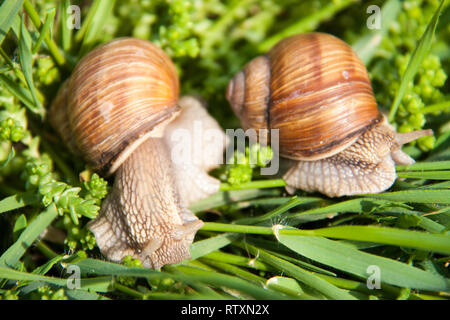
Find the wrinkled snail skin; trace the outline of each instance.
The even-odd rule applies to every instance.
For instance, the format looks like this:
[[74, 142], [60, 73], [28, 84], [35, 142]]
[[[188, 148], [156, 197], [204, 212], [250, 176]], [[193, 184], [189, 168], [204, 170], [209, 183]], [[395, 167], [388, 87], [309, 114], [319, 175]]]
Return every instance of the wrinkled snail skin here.
[[147, 41], [131, 38], [120, 38], [100, 46], [89, 53], [77, 64], [71, 76], [62, 86], [52, 104], [49, 116], [49, 121], [72, 151], [82, 156], [96, 171], [108, 175], [114, 174], [114, 183], [108, 195], [103, 202], [98, 217], [87, 225], [96, 237], [97, 245], [108, 260], [118, 261], [128, 255], [139, 259], [146, 267], [159, 268], [167, 264], [178, 263], [190, 257], [189, 248], [197, 231], [203, 224], [194, 214], [187, 209], [188, 203], [180, 194], [178, 176], [171, 158], [171, 153], [164, 137], [165, 128], [183, 111], [178, 104], [178, 78], [175, 67], [168, 56], [159, 48]]
[[180, 115], [169, 124], [165, 129], [164, 138], [166, 143], [169, 147], [174, 164], [173, 165], [178, 187], [182, 201], [187, 206], [193, 203], [209, 196], [219, 191], [220, 185], [220, 181], [208, 175], [208, 172], [216, 168], [223, 163], [223, 154], [227, 144], [227, 138], [224, 132], [216, 120], [209, 115], [204, 104], [197, 98], [193, 96], [184, 96], [177, 102], [181, 109]]
[[145, 267], [154, 268], [159, 268], [166, 264], [178, 263], [190, 257], [189, 248], [196, 232], [203, 224], [197, 217], [182, 205], [173, 174], [173, 167], [170, 161], [169, 150], [162, 138], [150, 138], [141, 144], [125, 161], [116, 172], [113, 188], [104, 201], [98, 218], [89, 225], [89, 229], [94, 233], [98, 245], [102, 251], [110, 260], [119, 261], [128, 255], [140, 260]]
[[[322, 33], [308, 33], [292, 36], [281, 40], [266, 54], [250, 61], [229, 83], [226, 95], [234, 112], [240, 118], [243, 129], [279, 129], [279, 151], [281, 156], [292, 160], [292, 165], [283, 176], [286, 182], [288, 192], [293, 193], [297, 189], [308, 191], [318, 191], [332, 197], [368, 193], [377, 193], [388, 189], [396, 179], [395, 164], [410, 164], [415, 161], [401, 150], [402, 145], [423, 136], [432, 135], [431, 129], [401, 134], [388, 124], [385, 117], [378, 110], [367, 71], [364, 65], [349, 45], [334, 36]], [[260, 137], [260, 143], [267, 143], [265, 137]]]
[[295, 161], [294, 165], [283, 176], [287, 185], [287, 191], [292, 194], [297, 189], [313, 192], [318, 191], [332, 197], [360, 194], [377, 193], [388, 189], [394, 182], [396, 178], [395, 164], [409, 165], [415, 161], [400, 149], [401, 145], [429, 133], [429, 132], [417, 131], [410, 135], [402, 135], [395, 132], [385, 121], [384, 124], [379, 125], [368, 131], [347, 148], [333, 156], [315, 161]]

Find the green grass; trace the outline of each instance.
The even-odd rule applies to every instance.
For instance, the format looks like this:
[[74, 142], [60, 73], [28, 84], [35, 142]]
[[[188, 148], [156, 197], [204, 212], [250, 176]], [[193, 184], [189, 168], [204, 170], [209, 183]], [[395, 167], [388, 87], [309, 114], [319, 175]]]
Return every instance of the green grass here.
[[[422, 125], [435, 129], [436, 143], [428, 149], [415, 143], [404, 149], [420, 160], [414, 165], [397, 167], [399, 179], [392, 188], [382, 193], [331, 199], [319, 194], [308, 194], [301, 191], [290, 197], [284, 190], [285, 181], [274, 177], [267, 179], [255, 176], [249, 182], [230, 184], [224, 177], [220, 192], [191, 205], [190, 209], [205, 222], [191, 247], [191, 259], [157, 270], [143, 269], [137, 261], [109, 262], [102, 258], [85, 224], [97, 215], [109, 182], [91, 173], [82, 160], [73, 157], [55, 136], [46, 119], [48, 107], [58, 88], [80, 58], [95, 46], [114, 37], [134, 35], [155, 41], [171, 55], [180, 72], [183, 93], [201, 93], [214, 108], [210, 110], [224, 128], [237, 124], [223, 96], [226, 84], [232, 75], [254, 56], [265, 51], [284, 36], [314, 30], [328, 32], [356, 11], [365, 13], [366, 8], [356, 1], [313, 1], [321, 9], [308, 11], [307, 1], [292, 7], [269, 0], [260, 8], [254, 0], [218, 2], [197, 12], [183, 1], [159, 2], [150, 5], [94, 0], [91, 6], [83, 8], [82, 25], [78, 31], [67, 27], [69, 0], [58, 1], [4, 0], [0, 5], [0, 120], [13, 119], [0, 125], [2, 157], [0, 172], [0, 298], [27, 299], [61, 298], [68, 299], [352, 299], [448, 299], [450, 292], [449, 268], [450, 258], [450, 175], [449, 92], [442, 89], [442, 99], [420, 109], [427, 119]], [[421, 6], [434, 6], [433, 11], [420, 36], [414, 38], [416, 50], [412, 53], [406, 70], [396, 83], [395, 99], [383, 107], [390, 108], [389, 119], [398, 128], [408, 113], [403, 100], [411, 88], [421, 86], [414, 82], [416, 74], [427, 72], [419, 67], [445, 38], [445, 28], [439, 28], [439, 14], [444, 22], [450, 16], [448, 4], [443, 1], [430, 4], [424, 1]], [[355, 19], [350, 35], [338, 34], [347, 38], [374, 75], [381, 61], [400, 54], [388, 42], [393, 28], [406, 22], [398, 18], [405, 8], [400, 1], [390, 0], [383, 3], [381, 14], [384, 23], [380, 30], [368, 31], [364, 19]], [[367, 285], [373, 265], [381, 271], [381, 288], [371, 290]], [[71, 266], [80, 271], [80, 287], [70, 290]], [[440, 56], [443, 70], [448, 73], [450, 54]], [[5, 133], [23, 129], [20, 143]], [[231, 37], [228, 42], [219, 38], [228, 31]], [[382, 93], [390, 95], [390, 88], [382, 88]]]

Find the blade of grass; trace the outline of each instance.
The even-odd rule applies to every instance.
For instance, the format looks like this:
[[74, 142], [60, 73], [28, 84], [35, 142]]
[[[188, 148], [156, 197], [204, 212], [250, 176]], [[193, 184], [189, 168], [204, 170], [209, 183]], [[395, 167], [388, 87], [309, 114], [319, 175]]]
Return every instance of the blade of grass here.
[[335, 15], [338, 12], [344, 9], [356, 1], [354, 0], [344, 0], [337, 2], [331, 2], [323, 7], [304, 18], [265, 40], [259, 44], [258, 49], [261, 52], [265, 52], [275, 45], [279, 41], [284, 38], [296, 34], [313, 30], [323, 21], [328, 19]]
[[21, 234], [16, 242], [5, 251], [0, 257], [0, 266], [6, 266], [15, 267], [18, 262], [25, 252], [54, 219], [58, 216], [58, 212], [55, 204], [51, 204], [47, 209], [38, 215], [28, 226]]
[[444, 112], [449, 113], [450, 111], [450, 100], [449, 100], [442, 102], [427, 106], [425, 108], [421, 109], [421, 113], [426, 114], [437, 112]]
[[450, 188], [450, 181], [444, 181], [446, 182], [442, 182], [431, 184], [426, 185], [422, 186], [416, 188], [420, 189], [446, 189]]
[[9, 71], [10, 69], [14, 70], [15, 68], [14, 64], [6, 52], [0, 46], [0, 55], [3, 59], [6, 64], [11, 68], [9, 69], [4, 66], [2, 67], [4, 68], [1, 73]]
[[430, 155], [426, 160], [429, 161], [445, 160], [449, 160], [450, 158], [450, 130], [443, 132], [437, 140], [435, 146]]
[[66, 279], [49, 277], [37, 274], [29, 273], [16, 270], [7, 267], [0, 264], [0, 277], [5, 279], [9, 279], [19, 281], [43, 281], [57, 285], [62, 286], [66, 285], [67, 281]]
[[372, 274], [367, 272], [370, 266], [377, 266], [380, 271], [381, 282], [402, 287], [436, 291], [446, 291], [450, 289], [450, 282], [441, 276], [427, 272], [404, 263], [359, 251], [341, 243], [320, 237], [294, 236], [279, 233], [276, 238], [284, 245], [301, 255], [318, 262], [357, 276], [366, 279]]
[[36, 242], [36, 248], [45, 256], [49, 259], [52, 259], [59, 255], [54, 251], [42, 240]]
[[235, 234], [223, 234], [217, 236], [195, 242], [191, 245], [190, 249], [191, 259], [196, 259], [203, 256], [215, 251], [228, 245], [239, 237]]
[[376, 51], [376, 49], [383, 39], [388, 31], [391, 24], [396, 18], [401, 8], [401, 4], [399, 0], [388, 0], [383, 6], [380, 12], [381, 28], [372, 30], [362, 37], [355, 43], [352, 46], [355, 51], [366, 66], [371, 60]]
[[246, 237], [246, 243], [252, 244], [256, 247], [266, 250], [266, 252], [287, 261], [299, 266], [300, 267], [314, 273], [320, 273], [327, 274], [331, 276], [336, 276], [336, 274], [332, 272], [316, 266], [302, 260], [297, 257], [292, 257], [288, 255], [292, 253], [291, 250], [286, 247], [281, 245], [278, 241], [268, 240], [262, 238], [258, 238]]
[[[193, 281], [205, 283], [213, 286], [230, 288], [236, 290], [245, 294], [244, 298], [248, 296], [261, 300], [274, 299], [272, 300], [288, 299], [288, 296], [281, 295], [277, 292], [254, 284], [248, 281], [232, 276], [219, 273], [214, 273], [196, 268], [185, 266], [179, 266], [175, 268], [184, 274], [184, 277], [189, 279], [189, 281]], [[167, 269], [171, 270], [176, 267], [169, 266]], [[181, 276], [179, 273], [177, 276]]]
[[221, 232], [229, 232], [244, 233], [259, 234], [268, 235], [272, 235], [272, 229], [269, 227], [257, 226], [245, 225], [241, 225], [222, 223], [209, 222], [205, 222], [200, 230], [212, 231]]
[[[161, 272], [155, 270], [144, 268], [129, 268], [119, 264], [88, 258], [61, 264], [66, 267], [70, 264], [76, 265], [81, 269], [81, 274], [102, 275], [133, 277], [137, 277], [151, 279], [157, 279], [161, 280], [167, 278], [169, 278], [186, 283], [190, 285], [201, 293], [212, 295], [210, 288], [206, 287], [202, 284], [191, 280], [184, 275], [172, 274], [163, 271]], [[213, 297], [217, 297], [219, 294], [214, 293]]]
[[231, 264], [263, 271], [268, 271], [273, 269], [265, 264], [255, 259], [239, 255], [219, 251], [215, 251], [204, 255], [204, 257], [211, 260], [215, 260]]
[[284, 293], [290, 295], [299, 297], [302, 296], [309, 299], [315, 299], [316, 297], [309, 296], [304, 293], [302, 289], [297, 280], [291, 278], [279, 276], [275, 276], [270, 278], [265, 282], [267, 287]]
[[[209, 297], [209, 299], [219, 299], [230, 298], [231, 296], [223, 292], [223, 288], [219, 289], [221, 292], [216, 291], [213, 287], [203, 283], [199, 282], [190, 282], [189, 285], [198, 292], [198, 293]], [[191, 267], [195, 269], [201, 269], [208, 272], [214, 272], [212, 273], [218, 272], [218, 270], [199, 261], [199, 260], [188, 262], [187, 266]], [[180, 277], [178, 281], [182, 281], [182, 279], [186, 279], [186, 275], [176, 267], [169, 267], [169, 271], [171, 275], [175, 275]], [[232, 299], [236, 299], [233, 296]]]
[[434, 180], [449, 180], [450, 178], [450, 171], [427, 171], [425, 172], [400, 172], [396, 175], [401, 178], [421, 179]]
[[257, 257], [266, 263], [272, 266], [278, 270], [281, 270], [290, 276], [307, 285], [326, 296], [332, 299], [345, 300], [354, 300], [353, 296], [322, 279], [318, 277], [314, 274], [304, 270], [301, 268], [289, 262], [274, 256], [264, 250], [248, 244], [239, 244], [240, 247], [249, 251], [253, 255]]
[[430, 216], [432, 215], [435, 220], [440, 224], [445, 226], [447, 231], [450, 230], [450, 207], [445, 207], [447, 208], [444, 208], [435, 212], [429, 214], [425, 214], [426, 216]]
[[213, 260], [206, 258], [202, 258], [201, 261], [209, 265], [225, 272], [228, 274], [233, 275], [245, 280], [248, 280], [252, 282], [257, 285], [263, 286], [265, 281], [265, 278], [256, 275], [241, 268], [234, 265], [230, 264], [220, 261]]
[[447, 228], [447, 227], [435, 221], [422, 216], [420, 216], [417, 225], [427, 231], [433, 233], [440, 233], [444, 232]]
[[248, 189], [255, 189], [270, 188], [283, 187], [287, 185], [283, 179], [273, 179], [271, 180], [260, 180], [252, 181], [250, 182], [237, 185], [230, 185], [226, 183], [222, 183], [220, 186], [220, 190], [223, 191], [237, 190]]
[[[79, 32], [83, 35], [83, 39], [79, 53], [79, 59], [90, 50], [95, 44], [99, 40], [99, 35], [104, 27], [107, 23], [107, 20], [111, 14], [114, 6], [115, 6], [115, 0], [95, 0], [92, 5], [89, 11], [88, 16]], [[86, 24], [86, 27], [83, 26]]]
[[[82, 289], [69, 289], [65, 288], [64, 292], [66, 296], [70, 299], [75, 300], [108, 300], [110, 299], [98, 294], [93, 292], [89, 292]], [[26, 295], [32, 292], [37, 290], [42, 287], [49, 287], [53, 289], [59, 289], [60, 286], [46, 282], [37, 280], [25, 285], [21, 286], [18, 288], [20, 291], [20, 295]]]
[[228, 204], [235, 202], [248, 200], [257, 198], [265, 196], [277, 196], [281, 194], [280, 190], [272, 189], [246, 189], [244, 190], [226, 191], [222, 191], [215, 194], [209, 197], [199, 201], [189, 206], [190, 210], [195, 213], [219, 207]]
[[122, 265], [104, 261], [87, 258], [73, 264], [79, 266], [82, 273], [88, 273], [94, 275], [132, 276], [153, 279], [163, 279], [168, 277], [181, 282], [195, 286], [202, 283], [218, 287], [222, 286], [241, 291], [257, 299], [278, 299], [282, 298], [278, 293], [268, 290], [262, 288], [244, 280], [229, 276], [186, 266], [165, 266], [162, 272], [144, 268], [128, 268]]
[[33, 99], [29, 91], [18, 85], [6, 76], [2, 74], [0, 74], [0, 84], [19, 100], [29, 109], [33, 112], [36, 107], [33, 101]]
[[79, 290], [73, 289], [71, 290], [66, 290], [65, 293], [66, 296], [73, 300], [84, 300], [82, 301], [89, 300], [110, 300], [110, 299], [104, 296], [91, 292], [90, 292], [83, 290]]
[[[54, 41], [47, 35], [44, 40], [52, 57], [57, 64], [61, 67], [71, 70], [73, 67], [60, 50]], [[24, 8], [31, 20], [36, 29], [41, 29], [42, 23], [39, 15], [29, 0], [24, 0]]]
[[[250, 207], [275, 207], [283, 205], [290, 201], [290, 197], [267, 197], [269, 198], [256, 199], [252, 199], [249, 201], [242, 201], [234, 206], [238, 209], [244, 209]], [[297, 198], [303, 199], [305, 203], [326, 203], [326, 200], [318, 197], [301, 197], [297, 196]]]
[[201, 269], [208, 270], [214, 273], [215, 269], [209, 266], [202, 262], [198, 259], [196, 260], [192, 260], [187, 264], [194, 267], [197, 267]]
[[[20, 281], [42, 281], [59, 286], [65, 287], [69, 281], [67, 279], [45, 276], [37, 274], [19, 271], [5, 267], [0, 265], [0, 277], [13, 280]], [[84, 290], [91, 290], [97, 292], [107, 292], [111, 291], [111, 287], [112, 277], [108, 276], [103, 277], [99, 277], [83, 279], [80, 279], [80, 288]]]
[[[43, 27], [41, 28], [39, 37], [34, 46], [31, 53], [36, 54], [39, 49], [42, 42], [47, 35], [51, 30], [53, 26], [54, 20], [56, 13], [56, 8], [52, 8], [47, 11], [45, 21]], [[51, 39], [51, 34], [50, 37]]]
[[[318, 267], [310, 263], [305, 262], [299, 259], [274, 251], [268, 250], [266, 249], [267, 252], [281, 259], [285, 260], [294, 264], [302, 268], [307, 271], [313, 272], [317, 275], [322, 274], [326, 274], [330, 276], [336, 277], [336, 274], [323, 268]], [[279, 245], [279, 243], [276, 244]]]
[[421, 162], [415, 163], [411, 165], [400, 165], [396, 166], [396, 171], [420, 171], [441, 170], [450, 170], [450, 161], [428, 161], [426, 162]]
[[32, 44], [31, 37], [27, 30], [23, 18], [20, 25], [20, 34], [18, 35], [19, 41], [19, 54], [20, 62], [24, 76], [33, 99], [34, 104], [32, 109], [30, 109], [32, 112], [38, 114], [43, 117], [45, 113], [45, 110], [42, 105], [37, 96], [36, 89], [34, 85], [32, 69], [32, 55], [31, 48]]
[[410, 82], [413, 81], [414, 77], [422, 62], [430, 50], [433, 38], [435, 32], [439, 17], [441, 11], [445, 0], [442, 0], [433, 17], [429, 23], [424, 33], [418, 43], [416, 47], [411, 56], [404, 74], [401, 81], [400, 86], [397, 92], [390, 110], [388, 118], [389, 122], [393, 123], [398, 109], [398, 108]]
[[25, 215], [23, 214], [21, 214], [17, 219], [14, 224], [13, 231], [13, 240], [16, 242], [19, 236], [27, 226], [27, 220]]
[[269, 207], [274, 207], [282, 205], [288, 202], [291, 199], [284, 197], [270, 197], [272, 198], [254, 199], [253, 199], [249, 201], [242, 201], [238, 203], [233, 204], [233, 207], [237, 209], [237, 210], [244, 209], [251, 207], [256, 207], [260, 208]]
[[361, 281], [350, 280], [333, 276], [330, 276], [322, 274], [318, 274], [317, 276], [329, 282], [342, 289], [358, 291], [366, 294], [373, 295], [377, 295], [386, 298], [394, 299], [400, 294], [402, 289], [397, 287], [386, 284], [383, 284], [382, 290], [376, 290], [368, 288], [367, 283], [359, 282]]
[[257, 217], [247, 218], [240, 219], [235, 221], [235, 223], [240, 224], [254, 224], [262, 222], [271, 219], [284, 213], [295, 207], [300, 204], [305, 202], [305, 200], [294, 196], [285, 204], [263, 215]]
[[32, 271], [33, 274], [44, 275], [56, 264], [64, 258], [65, 254], [61, 254], [51, 259], [42, 265], [36, 268]]
[[[368, 226], [335, 226], [337, 227], [323, 228], [313, 230], [314, 234], [326, 237], [332, 238], [352, 240], [387, 244], [392, 245], [402, 246], [446, 254], [450, 254], [450, 235], [440, 234], [432, 234], [424, 232], [407, 230], [395, 228]], [[297, 229], [293, 230], [286, 229], [281, 233], [286, 235], [298, 231]]]
[[160, 279], [168, 275], [163, 272], [159, 272], [151, 269], [141, 268], [129, 268], [123, 265], [111, 262], [89, 258], [83, 259], [77, 259], [77, 261], [64, 261], [61, 263], [64, 268], [68, 267], [70, 265], [76, 265], [80, 268], [81, 274], [102, 275], [127, 276], [149, 278], [156, 278]]
[[14, 21], [17, 17], [18, 13], [22, 6], [24, 0], [4, 0], [0, 8], [0, 45], [2, 44], [5, 37], [9, 31], [12, 26]]
[[70, 7], [70, 0], [64, 0], [60, 2], [61, 6], [60, 5], [61, 23], [61, 39], [63, 50], [66, 52], [70, 51], [70, 50], [72, 46], [72, 34], [73, 30], [69, 27], [67, 22], [69, 18], [68, 11]]
[[205, 222], [202, 229], [211, 231], [245, 233], [267, 235], [272, 235], [276, 230], [277, 234], [307, 236], [322, 236], [340, 239], [354, 240], [366, 242], [371, 242], [402, 246], [428, 251], [446, 254], [450, 254], [450, 236], [443, 234], [431, 234], [423, 232], [384, 227], [366, 226], [341, 226], [308, 230], [290, 229], [286, 229], [281, 225], [275, 225], [271, 227], [226, 224], [210, 222]]
[[408, 223], [411, 224], [411, 227], [415, 227], [418, 226], [431, 233], [440, 233], [445, 231], [446, 227], [424, 216], [424, 213], [420, 211], [417, 211], [400, 208], [390, 208], [384, 212], [376, 212], [379, 214], [386, 216], [394, 216], [400, 218], [407, 216]]
[[365, 195], [361, 195], [362, 197], [388, 200], [409, 203], [427, 203], [446, 204], [450, 204], [450, 190], [440, 190], [420, 189], [418, 190], [407, 190], [403, 191], [391, 192], [376, 194]]
[[86, 17], [85, 17], [80, 29], [76, 32], [75, 37], [75, 42], [77, 43], [81, 43], [85, 37], [88, 29], [89, 27], [92, 23], [92, 21], [95, 17], [96, 11], [98, 10], [99, 2], [100, 1], [95, 1], [94, 3], [93, 1], [91, 8], [88, 13]]
[[22, 194], [16, 194], [5, 198], [0, 201], [0, 214], [6, 212], [27, 206], [28, 205], [36, 204], [40, 199], [40, 197], [39, 196], [32, 193], [24, 193]]
[[310, 215], [318, 215], [329, 214], [330, 218], [334, 216], [339, 213], [347, 213], [351, 212], [358, 213], [369, 213], [377, 211], [377, 209], [386, 208], [396, 207], [407, 208], [412, 208], [400, 202], [395, 202], [384, 200], [359, 198], [340, 202], [326, 206], [312, 209], [296, 213], [291, 214], [287, 217], [289, 221], [295, 221], [303, 218]]
[[10, 162], [15, 156], [15, 150], [13, 145], [11, 145], [10, 150], [8, 153], [7, 159], [0, 163], [0, 169], [1, 169], [7, 166]]

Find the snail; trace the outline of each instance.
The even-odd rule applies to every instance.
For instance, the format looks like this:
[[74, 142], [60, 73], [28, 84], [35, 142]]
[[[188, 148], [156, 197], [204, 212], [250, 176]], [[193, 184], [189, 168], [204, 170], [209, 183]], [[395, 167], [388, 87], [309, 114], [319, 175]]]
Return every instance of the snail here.
[[[421, 137], [433, 134], [431, 130], [424, 130], [398, 134], [378, 109], [366, 68], [351, 47], [343, 41], [331, 35], [323, 33], [307, 33], [296, 35], [283, 39], [264, 55], [255, 58], [246, 65], [241, 72], [237, 73], [228, 84], [226, 96], [234, 112], [239, 118], [244, 129], [255, 129], [259, 132], [269, 132], [273, 129], [279, 129], [279, 153], [284, 158], [290, 159], [290, 167], [283, 175], [287, 191], [292, 194], [297, 188], [309, 192], [318, 191], [330, 197], [381, 192], [389, 188], [396, 179], [395, 164], [411, 164], [415, 161], [401, 150], [402, 145]], [[262, 144], [271, 138], [261, 135], [259, 139]]]
[[[140, 260], [145, 267], [157, 269], [167, 264], [178, 263], [190, 257], [189, 248], [197, 231], [203, 224], [187, 207], [193, 201], [219, 191], [219, 181], [207, 175], [203, 168], [193, 163], [186, 167], [198, 173], [188, 185], [194, 197], [185, 197], [186, 192], [180, 187], [187, 176], [172, 157], [169, 139], [165, 137], [166, 127], [171, 126], [170, 132], [176, 132], [177, 126], [171, 123], [178, 117], [195, 119], [210, 126], [218, 126], [194, 97], [178, 98], [179, 84], [176, 69], [169, 57], [160, 49], [148, 41], [131, 38], [119, 38], [99, 46], [82, 58], [75, 68], [71, 76], [63, 85], [52, 103], [48, 119], [72, 152], [82, 155], [94, 170], [107, 176], [114, 175], [114, 184], [102, 204], [98, 217], [87, 225], [96, 237], [97, 244], [103, 254], [112, 261], [119, 261], [127, 255]], [[223, 151], [223, 144], [216, 143], [216, 155]], [[208, 170], [214, 166], [210, 163]]]

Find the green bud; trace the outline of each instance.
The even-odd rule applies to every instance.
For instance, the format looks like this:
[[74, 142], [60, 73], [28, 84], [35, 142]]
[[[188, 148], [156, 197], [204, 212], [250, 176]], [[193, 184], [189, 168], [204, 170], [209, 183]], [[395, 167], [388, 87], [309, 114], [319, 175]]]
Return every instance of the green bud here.
[[151, 286], [153, 290], [157, 290], [160, 284], [161, 280], [158, 278], [154, 278], [152, 279], [148, 279], [148, 284], [149, 282], [150, 288]]
[[426, 152], [432, 150], [434, 147], [436, 140], [434, 136], [426, 136], [428, 137], [423, 137], [418, 139], [417, 143], [420, 149]]
[[161, 286], [166, 287], [164, 288], [169, 288], [176, 282], [171, 278], [163, 278], [161, 281]]
[[68, 300], [68, 297], [66, 296], [63, 288], [61, 288], [55, 292], [51, 295], [51, 300]]
[[29, 184], [33, 186], [37, 186], [39, 183], [39, 179], [40, 179], [39, 175], [30, 175], [28, 178], [28, 180]]
[[431, 85], [435, 87], [439, 87], [443, 86], [447, 78], [447, 76], [443, 69], [440, 69], [436, 71], [435, 75], [431, 80]]
[[414, 129], [411, 125], [407, 124], [403, 124], [398, 128], [398, 132], [403, 133], [414, 131]]
[[2, 126], [0, 129], [0, 138], [4, 140], [10, 140], [11, 132], [11, 128], [8, 126]]
[[20, 141], [24, 136], [25, 133], [23, 128], [19, 126], [14, 126], [11, 132], [11, 141], [16, 142]]
[[414, 99], [411, 99], [409, 103], [407, 104], [406, 109], [408, 112], [413, 113], [418, 113], [423, 106], [424, 106], [422, 101], [418, 97]]
[[417, 128], [422, 128], [425, 123], [425, 118], [424, 114], [418, 113], [409, 115], [408, 122], [412, 127]]
[[230, 167], [228, 171], [228, 180], [227, 178], [228, 183], [233, 184], [231, 185], [236, 185], [244, 183], [251, 181], [253, 170], [250, 166], [246, 165], [239, 165], [231, 167]]

